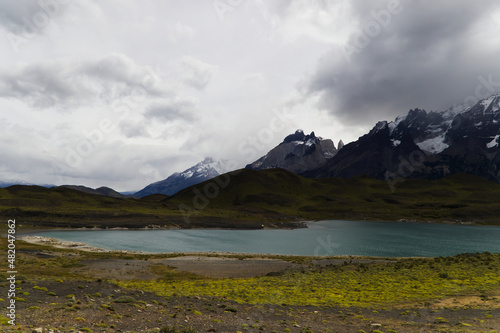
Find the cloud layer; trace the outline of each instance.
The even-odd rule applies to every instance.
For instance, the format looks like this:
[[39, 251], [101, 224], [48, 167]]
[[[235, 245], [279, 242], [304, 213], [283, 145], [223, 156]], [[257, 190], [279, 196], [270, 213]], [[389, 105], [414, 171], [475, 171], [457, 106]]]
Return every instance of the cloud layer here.
[[347, 123], [372, 122], [377, 119], [393, 117], [415, 107], [438, 110], [443, 110], [464, 100], [469, 95], [474, 95], [476, 87], [480, 84], [479, 77], [486, 77], [491, 74], [496, 81], [500, 81], [500, 69], [496, 59], [500, 49], [498, 41], [500, 34], [499, 7], [495, 1], [484, 1], [480, 3], [439, 1], [430, 5], [421, 2], [401, 1], [394, 14], [389, 11], [390, 1], [373, 1], [368, 7], [364, 1], [353, 1], [354, 16], [359, 24], [345, 43], [335, 46], [321, 58], [314, 73], [304, 89], [309, 96], [320, 94], [319, 106]]
[[20, 0], [0, 2], [0, 48], [3, 52], [0, 73], [0, 180], [18, 179], [38, 183], [71, 183], [97, 187], [105, 185], [121, 190], [138, 189], [191, 166], [208, 156], [231, 159], [243, 166], [261, 156], [298, 128], [335, 140], [352, 141], [370, 129], [376, 121], [393, 118], [415, 107], [438, 110], [466, 101], [470, 102], [500, 88], [500, 67], [497, 60], [500, 49], [500, 12], [497, 2], [489, 0], [479, 2], [438, 0], [430, 4], [410, 0], [340, 1], [307, 0], [185, 1], [145, 1]]

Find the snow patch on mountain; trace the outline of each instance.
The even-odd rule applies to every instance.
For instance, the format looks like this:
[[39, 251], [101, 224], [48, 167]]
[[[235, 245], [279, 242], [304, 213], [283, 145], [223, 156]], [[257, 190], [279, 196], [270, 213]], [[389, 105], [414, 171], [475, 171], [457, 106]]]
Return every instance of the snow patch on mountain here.
[[399, 140], [391, 139], [392, 145], [395, 147], [399, 146], [401, 143], [401, 141]]
[[459, 104], [455, 105], [448, 109], [442, 112], [443, 116], [443, 118], [447, 119], [448, 121], [451, 120], [457, 115], [464, 112], [468, 111], [471, 107], [464, 103], [465, 104]]
[[396, 117], [394, 121], [389, 122], [383, 121], [376, 124], [371, 132], [377, 132], [387, 126], [389, 130], [389, 136], [393, 147], [399, 146], [404, 133], [408, 131], [419, 134], [414, 134], [414, 143], [421, 149], [433, 154], [439, 154], [450, 146], [446, 142], [446, 134], [451, 127], [454, 119], [457, 115], [472, 109], [465, 104], [458, 104], [444, 111], [433, 111], [429, 112], [420, 109], [410, 110], [407, 114]]
[[447, 133], [443, 133], [440, 135], [418, 143], [416, 143], [419, 147], [419, 148], [423, 150], [434, 154], [438, 154], [445, 150], [445, 149], [449, 147], [449, 145], [444, 142], [445, 140], [445, 134]]
[[217, 174], [222, 174], [232, 170], [228, 170], [227, 163], [224, 161], [219, 160], [215, 160], [212, 158], [206, 158], [202, 161], [191, 168], [180, 174], [184, 177], [187, 178], [191, 177], [196, 174], [197, 177], [204, 176], [212, 174], [214, 170]]
[[388, 125], [390, 134], [392, 134], [396, 128], [398, 124], [398, 122], [397, 124], [394, 120], [394, 122], [389, 122]]
[[491, 104], [496, 98], [498, 96], [492, 96], [480, 102], [482, 106], [483, 106], [485, 111], [488, 109]]
[[188, 171], [181, 173], [180, 176], [184, 178], [189, 178], [193, 176], [194, 172], [193, 170], [188, 170]]
[[500, 137], [500, 135], [496, 135], [491, 142], [487, 143], [486, 147], [489, 149], [490, 148], [497, 147], [499, 145], [498, 140]]

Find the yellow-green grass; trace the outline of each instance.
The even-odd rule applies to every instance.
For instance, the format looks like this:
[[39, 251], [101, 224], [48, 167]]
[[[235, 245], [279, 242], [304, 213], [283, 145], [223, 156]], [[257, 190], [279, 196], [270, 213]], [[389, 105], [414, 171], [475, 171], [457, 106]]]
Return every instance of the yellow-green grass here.
[[484, 254], [479, 256], [471, 256], [465, 255], [448, 258], [424, 259], [403, 259], [395, 264], [352, 264], [313, 271], [287, 273], [282, 276], [270, 276], [241, 279], [174, 279], [150, 281], [116, 282], [123, 287], [152, 291], [164, 296], [212, 296], [225, 297], [234, 301], [255, 304], [274, 304], [332, 306], [383, 307], [429, 301], [451, 296], [471, 295], [494, 295], [500, 292], [500, 262], [499, 255]]
[[[321, 268], [313, 266], [303, 271], [287, 272], [282, 275], [240, 279], [214, 279], [172, 269], [161, 264], [152, 265], [150, 271], [161, 278], [151, 280], [137, 281], [114, 281], [124, 287], [154, 292], [166, 296], [207, 296], [226, 297], [235, 301], [256, 304], [275, 304], [332, 306], [389, 307], [426, 302], [448, 297], [455, 297], [465, 295], [476, 295], [486, 299], [500, 295], [500, 254], [483, 254], [467, 254], [446, 258], [419, 258], [393, 259], [393, 262], [376, 262], [368, 264], [346, 264]], [[16, 256], [16, 267], [20, 274], [29, 280], [37, 281], [47, 279], [69, 281], [83, 279], [95, 279], [90, 271], [83, 277], [80, 270], [85, 260], [98, 260], [108, 258], [136, 259], [143, 260], [173, 256], [173, 254], [165, 255], [150, 255], [107, 253], [80, 253], [76, 256], [67, 254], [75, 250], [51, 249], [47, 247], [18, 242], [18, 249], [36, 249], [54, 253], [55, 257], [41, 258], [21, 252]], [[302, 257], [289, 257], [307, 266], [312, 258]], [[5, 247], [7, 241], [2, 237], [0, 244]], [[286, 259], [283, 255], [272, 257]], [[1, 277], [5, 279], [5, 273], [0, 273]], [[240, 258], [253, 257], [246, 255]]]

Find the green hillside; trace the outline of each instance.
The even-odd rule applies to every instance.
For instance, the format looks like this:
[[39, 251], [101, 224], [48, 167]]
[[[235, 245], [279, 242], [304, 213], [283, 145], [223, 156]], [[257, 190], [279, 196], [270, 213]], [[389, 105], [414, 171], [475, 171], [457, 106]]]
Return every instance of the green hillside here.
[[347, 180], [338, 178], [316, 179], [304, 178], [281, 169], [262, 170], [264, 171], [242, 170], [227, 174], [186, 189], [173, 196], [153, 195], [141, 199], [104, 197], [64, 188], [49, 189], [35, 186], [16, 186], [0, 189], [0, 214], [5, 219], [15, 218], [26, 224], [55, 227], [229, 227], [237, 228], [274, 227], [292, 227], [296, 221], [323, 219], [384, 220], [392, 221], [401, 219], [442, 222], [472, 222], [486, 224], [500, 224], [500, 185], [474, 176], [457, 175], [439, 180], [408, 179], [398, 183], [392, 192], [387, 182], [366, 177], [359, 177]]
[[[312, 219], [347, 219], [392, 220], [408, 219], [423, 221], [467, 221], [492, 224], [500, 223], [500, 185], [474, 176], [464, 175], [457, 175], [439, 180], [408, 179], [397, 184], [393, 192], [387, 182], [366, 177], [359, 177], [351, 179], [328, 178], [324, 179], [314, 179], [304, 178], [281, 169], [273, 169], [262, 171], [243, 170], [232, 176], [225, 175], [182, 191], [170, 199], [170, 203], [190, 205], [193, 216], [204, 215], [218, 211], [226, 213], [231, 212], [240, 218], [250, 218], [256, 215], [270, 219], [279, 216], [305, 220]], [[195, 205], [203, 201], [198, 199], [201, 195], [208, 203], [205, 208]]]

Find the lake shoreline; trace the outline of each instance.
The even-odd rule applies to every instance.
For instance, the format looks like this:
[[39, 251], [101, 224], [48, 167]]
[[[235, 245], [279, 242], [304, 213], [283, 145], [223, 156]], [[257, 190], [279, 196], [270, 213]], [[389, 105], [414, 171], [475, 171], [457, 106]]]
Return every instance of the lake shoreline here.
[[[132, 253], [148, 255], [177, 253], [181, 255], [188, 253], [199, 255], [248, 255], [324, 257], [360, 257], [395, 258], [447, 256], [462, 253], [489, 252], [499, 252], [499, 247], [491, 243], [491, 237], [484, 238], [485, 234], [497, 233], [496, 228], [491, 232], [479, 226], [461, 223], [428, 223], [416, 221], [400, 221], [396, 222], [327, 220], [303, 222], [305, 227], [288, 231], [280, 229], [239, 230], [219, 228], [215, 229], [199, 228], [186, 229], [174, 228], [148, 228], [138, 229], [116, 228], [103, 229], [97, 228], [33, 228], [18, 233], [18, 239], [29, 243], [50, 246], [57, 248], [96, 252]], [[466, 235], [470, 237], [468, 232], [473, 232], [484, 240], [479, 243], [476, 241], [465, 247], [462, 252], [457, 252], [456, 243]], [[77, 234], [65, 236], [65, 232], [86, 231], [87, 234]], [[127, 233], [142, 231], [147, 232], [152, 230], [159, 231], [152, 233]], [[442, 247], [434, 245], [443, 242], [450, 245]], [[141, 239], [147, 239], [150, 244], [146, 246]], [[89, 241], [96, 237], [102, 241]], [[101, 233], [107, 231], [111, 233]]]
[[[192, 253], [196, 255], [265, 255], [270, 256], [291, 255], [311, 257], [351, 256], [386, 258], [431, 257], [452, 255], [462, 253], [489, 252], [500, 252], [498, 246], [492, 243], [489, 236], [498, 233], [495, 227], [491, 232], [479, 226], [466, 223], [433, 223], [410, 220], [402, 220], [395, 222], [383, 221], [361, 221], [327, 220], [325, 221], [301, 221], [303, 228], [289, 229], [272, 229], [194, 228], [187, 229], [177, 228], [143, 228], [139, 229], [119, 228], [29, 228], [19, 232], [18, 239], [34, 244], [50, 246], [57, 248], [96, 252], [134, 253], [148, 255], [177, 253], [181, 255]], [[468, 246], [457, 248], [457, 242], [464, 237], [470, 238], [470, 228], [474, 228], [474, 234], [479, 235], [482, 241], [478, 243], [477, 238]], [[76, 231], [87, 232], [83, 234], [71, 234]], [[435, 244], [449, 244], [443, 247]], [[94, 237], [102, 240], [95, 242]], [[158, 232], [145, 234], [153, 230]], [[146, 238], [149, 245], [143, 242]], [[140, 231], [146, 232], [133, 234]]]
[[302, 255], [290, 254], [256, 253], [232, 252], [220, 252], [216, 251], [202, 252], [150, 252], [140, 251], [118, 250], [110, 250], [92, 246], [79, 242], [65, 241], [54, 238], [39, 236], [22, 236], [17, 239], [30, 244], [48, 246], [59, 249], [67, 249], [95, 253], [110, 253], [114, 254], [119, 253], [125, 254], [153, 256], [162, 255], [172, 256], [174, 258], [181, 257], [185, 260], [199, 260], [199, 257], [209, 257], [213, 256], [222, 257], [226, 256], [230, 257], [235, 256], [248, 256], [249, 258], [258, 258], [268, 260], [280, 260], [281, 257], [294, 258], [309, 258], [319, 260], [340, 259], [351, 259], [355, 260], [364, 259], [385, 260], [431, 258], [435, 258], [433, 257], [404, 256], [400, 257], [366, 256], [360, 255], [343, 255], [321, 256]]

